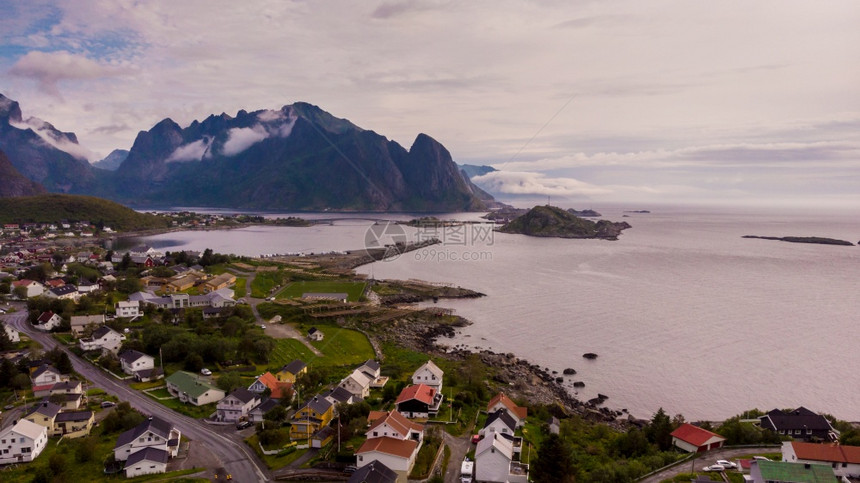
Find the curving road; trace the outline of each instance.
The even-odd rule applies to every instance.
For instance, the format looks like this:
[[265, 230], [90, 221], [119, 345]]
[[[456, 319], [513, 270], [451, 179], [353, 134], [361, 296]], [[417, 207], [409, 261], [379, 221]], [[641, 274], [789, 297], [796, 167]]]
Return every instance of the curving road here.
[[[91, 382], [93, 386], [100, 388], [124, 401], [128, 401], [134, 408], [145, 414], [157, 416], [175, 424], [183, 434], [196, 443], [204, 446], [218, 460], [211, 463], [210, 468], [223, 467], [233, 476], [233, 480], [240, 483], [271, 480], [271, 475], [267, 468], [251, 449], [238, 437], [232, 434], [222, 434], [202, 421], [177, 413], [109, 376], [100, 369], [85, 361], [61, 346], [68, 354], [76, 371]], [[59, 345], [51, 335], [33, 329], [27, 321], [27, 311], [21, 311], [3, 316], [8, 324], [39, 342], [46, 351]]]

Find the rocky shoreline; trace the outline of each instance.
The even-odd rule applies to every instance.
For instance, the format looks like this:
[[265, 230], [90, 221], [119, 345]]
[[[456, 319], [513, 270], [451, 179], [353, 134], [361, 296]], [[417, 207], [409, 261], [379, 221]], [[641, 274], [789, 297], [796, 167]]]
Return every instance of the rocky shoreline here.
[[457, 361], [464, 361], [476, 354], [483, 364], [494, 369], [496, 373], [493, 377], [493, 382], [497, 385], [503, 385], [505, 393], [516, 399], [521, 398], [532, 404], [549, 405], [559, 404], [570, 414], [607, 424], [617, 429], [625, 429], [636, 420], [624, 410], [618, 410], [602, 406], [607, 397], [603, 396], [584, 402], [576, 398], [558, 379], [563, 377], [547, 368], [543, 368], [511, 353], [497, 353], [490, 350], [471, 350], [463, 346], [447, 346], [441, 340], [454, 337], [460, 328], [471, 325], [469, 321], [456, 315], [454, 322], [439, 322], [435, 316], [422, 316], [420, 311], [413, 315], [396, 320], [382, 333], [374, 334], [379, 337], [435, 358], [444, 358]]

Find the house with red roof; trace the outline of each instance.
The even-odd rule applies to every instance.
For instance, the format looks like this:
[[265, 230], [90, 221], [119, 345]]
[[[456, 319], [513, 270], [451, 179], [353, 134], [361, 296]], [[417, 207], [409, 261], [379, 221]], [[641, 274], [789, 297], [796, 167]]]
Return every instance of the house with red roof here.
[[671, 433], [673, 445], [683, 450], [690, 452], [703, 452], [722, 447], [726, 438], [712, 432], [688, 423], [684, 423]]
[[416, 441], [408, 439], [405, 440], [391, 437], [377, 437], [366, 440], [356, 452], [356, 460], [359, 469], [375, 461], [379, 461], [397, 474], [397, 482], [405, 482], [414, 465], [418, 452], [420, 444]]
[[787, 462], [811, 464], [823, 464], [831, 466], [836, 477], [849, 477], [860, 478], [860, 446], [850, 446], [834, 444], [819, 444], [796, 441], [783, 442], [782, 451], [782, 459]]
[[382, 437], [392, 437], [405, 440], [409, 439], [421, 443], [423, 439], [424, 426], [420, 424], [412, 422], [396, 411], [391, 411], [382, 416], [372, 421], [369, 428], [366, 433], [367, 439]]
[[499, 410], [505, 410], [515, 421], [518, 428], [524, 425], [527, 414], [527, 408], [519, 406], [515, 403], [503, 393], [501, 392], [491, 399], [487, 407], [487, 413], [490, 414], [494, 413]]
[[403, 389], [395, 402], [397, 411], [407, 418], [428, 418], [438, 412], [442, 399], [442, 395], [437, 392], [435, 388], [422, 384], [418, 384], [407, 387]]
[[259, 394], [264, 393], [266, 389], [270, 389], [270, 397], [274, 399], [291, 399], [292, 395], [292, 383], [279, 381], [274, 375], [269, 372], [266, 372], [258, 377], [248, 388], [249, 391]]

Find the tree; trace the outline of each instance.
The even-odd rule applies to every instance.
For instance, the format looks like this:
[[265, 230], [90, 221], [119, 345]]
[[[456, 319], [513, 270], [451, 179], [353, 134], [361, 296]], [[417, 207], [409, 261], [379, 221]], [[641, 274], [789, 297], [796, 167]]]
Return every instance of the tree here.
[[117, 268], [118, 268], [119, 271], [124, 271], [128, 269], [132, 262], [130, 253], [126, 252], [122, 258]]
[[0, 351], [5, 351], [14, 348], [14, 344], [6, 331], [1, 325], [0, 328]]
[[276, 422], [280, 423], [286, 420], [288, 413], [285, 407], [281, 405], [277, 405], [271, 409], [267, 412], [263, 416], [265, 420]]
[[530, 468], [533, 481], [537, 483], [556, 483], [573, 482], [576, 469], [571, 450], [568, 444], [561, 438], [557, 435], [551, 434], [542, 442], [537, 458], [532, 460], [533, 462]]
[[116, 281], [116, 289], [120, 292], [127, 294], [135, 293], [142, 290], [143, 286], [139, 278], [131, 276]]
[[28, 290], [26, 287], [22, 286], [18, 286], [13, 289], [13, 295], [18, 299], [22, 300], [26, 300], [28, 297]]
[[672, 440], [671, 433], [673, 429], [671, 420], [661, 406], [653, 417], [650, 424], [646, 430], [646, 434], [649, 441], [657, 445], [659, 450], [664, 451], [671, 449], [672, 445]]
[[234, 371], [230, 371], [221, 374], [216, 380], [216, 385], [221, 389], [228, 393], [235, 389], [235, 388], [243, 386], [239, 373]]
[[189, 353], [185, 358], [184, 362], [184, 366], [185, 370], [196, 373], [202, 369], [204, 365], [203, 358], [199, 354], [195, 353]]

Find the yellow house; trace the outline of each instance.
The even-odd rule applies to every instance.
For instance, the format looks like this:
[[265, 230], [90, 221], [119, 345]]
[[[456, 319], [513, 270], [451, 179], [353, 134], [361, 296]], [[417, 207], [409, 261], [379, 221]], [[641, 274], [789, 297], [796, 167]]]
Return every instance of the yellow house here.
[[315, 396], [298, 410], [291, 421], [290, 436], [291, 440], [301, 440], [308, 439], [321, 429], [327, 427], [333, 417], [334, 407], [330, 402], [320, 396]]
[[196, 276], [189, 274], [176, 279], [172, 280], [163, 287], [164, 291], [169, 293], [173, 293], [182, 292], [191, 288], [192, 288], [198, 279]]
[[55, 436], [55, 420], [61, 409], [59, 405], [54, 404], [45, 399], [24, 416], [26, 420], [47, 428], [49, 436]]
[[237, 278], [229, 272], [224, 273], [204, 282], [201, 286], [203, 293], [207, 293], [225, 288], [235, 283]]
[[307, 365], [303, 362], [299, 360], [295, 360], [282, 367], [279, 371], [274, 374], [279, 382], [286, 382], [295, 383], [297, 378], [301, 375], [307, 373]]
[[60, 412], [55, 419], [55, 431], [58, 435], [61, 434], [66, 438], [75, 438], [88, 436], [94, 424], [94, 413], [91, 411], [71, 411], [67, 412]]

